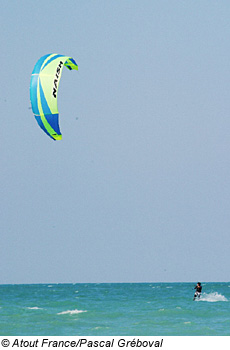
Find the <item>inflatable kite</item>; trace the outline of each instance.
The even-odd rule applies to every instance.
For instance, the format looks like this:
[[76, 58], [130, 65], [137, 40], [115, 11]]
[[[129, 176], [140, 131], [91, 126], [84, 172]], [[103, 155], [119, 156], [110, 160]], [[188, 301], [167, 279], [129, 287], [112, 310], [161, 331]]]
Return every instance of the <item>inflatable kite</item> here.
[[33, 112], [38, 124], [45, 133], [54, 140], [62, 140], [62, 135], [59, 126], [59, 116], [57, 102], [58, 89], [63, 67], [65, 66], [70, 70], [78, 70], [78, 66], [74, 59], [67, 56], [56, 54], [49, 54], [40, 58], [35, 65], [31, 78], [30, 87], [30, 97]]

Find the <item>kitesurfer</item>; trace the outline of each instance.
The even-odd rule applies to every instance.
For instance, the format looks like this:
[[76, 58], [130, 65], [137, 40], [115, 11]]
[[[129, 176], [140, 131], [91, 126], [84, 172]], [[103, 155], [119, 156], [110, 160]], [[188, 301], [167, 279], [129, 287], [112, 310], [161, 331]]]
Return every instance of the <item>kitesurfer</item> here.
[[200, 298], [202, 290], [202, 287], [200, 282], [198, 282], [194, 289], [197, 291], [195, 292], [193, 300], [195, 300], [195, 298]]

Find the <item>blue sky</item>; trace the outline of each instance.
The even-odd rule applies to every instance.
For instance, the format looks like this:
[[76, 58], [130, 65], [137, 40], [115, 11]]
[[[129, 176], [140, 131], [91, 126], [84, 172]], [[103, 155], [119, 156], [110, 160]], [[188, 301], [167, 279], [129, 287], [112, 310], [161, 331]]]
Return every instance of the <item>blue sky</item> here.
[[[1, 119], [0, 137], [1, 185], [0, 220], [1, 249], [0, 260], [0, 283], [122, 282], [229, 281], [230, 211], [230, 137], [230, 101], [229, 97], [230, 73], [230, 1], [203, 0], [195, 3], [191, 1], [82, 0], [65, 3], [61, 1], [11, 1], [5, 2], [1, 10], [1, 89], [0, 97]], [[30, 108], [29, 87], [31, 74], [36, 61], [46, 53], [57, 53], [72, 56], [80, 66], [78, 71], [63, 70], [59, 88], [58, 102], [63, 140], [54, 142], [38, 127]]]

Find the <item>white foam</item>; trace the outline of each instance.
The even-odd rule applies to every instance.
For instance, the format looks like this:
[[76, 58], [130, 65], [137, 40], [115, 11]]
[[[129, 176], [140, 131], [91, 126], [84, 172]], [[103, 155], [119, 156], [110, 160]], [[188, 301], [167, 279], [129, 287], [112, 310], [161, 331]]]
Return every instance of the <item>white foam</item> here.
[[80, 310], [74, 309], [76, 310], [69, 310], [58, 313], [58, 315], [69, 314], [73, 315], [71, 314], [77, 314], [87, 312], [86, 310]]
[[228, 301], [226, 297], [216, 292], [212, 292], [214, 293], [205, 294], [207, 293], [202, 294], [199, 300], [201, 301], [214, 302], [224, 301]]
[[92, 329], [95, 329], [93, 330], [105, 329], [109, 329], [109, 327], [105, 327], [99, 326]]
[[27, 309], [34, 310], [42, 310], [42, 308], [36, 307], [27, 307]]

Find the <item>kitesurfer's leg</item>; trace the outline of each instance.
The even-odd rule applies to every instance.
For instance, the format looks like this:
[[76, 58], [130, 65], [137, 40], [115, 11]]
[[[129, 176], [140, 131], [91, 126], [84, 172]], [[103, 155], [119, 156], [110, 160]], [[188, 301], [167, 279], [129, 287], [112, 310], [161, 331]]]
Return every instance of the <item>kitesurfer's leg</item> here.
[[196, 291], [194, 295], [193, 302], [195, 300], [198, 294]]

